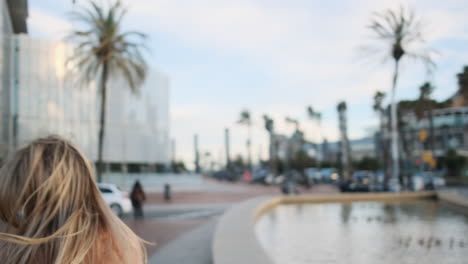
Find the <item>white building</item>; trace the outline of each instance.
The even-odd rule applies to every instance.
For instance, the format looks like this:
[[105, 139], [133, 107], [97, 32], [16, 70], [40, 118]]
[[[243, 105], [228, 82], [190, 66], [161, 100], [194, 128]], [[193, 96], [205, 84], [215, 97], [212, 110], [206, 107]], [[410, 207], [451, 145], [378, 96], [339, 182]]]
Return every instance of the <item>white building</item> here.
[[10, 77], [11, 63], [11, 51], [10, 42], [5, 40], [9, 39], [14, 34], [25, 33], [27, 32], [26, 21], [28, 13], [27, 10], [27, 0], [0, 0], [0, 157], [5, 153], [7, 148], [2, 142], [8, 141], [8, 133], [7, 128], [9, 104], [10, 93], [9, 95], [11, 81]]
[[[62, 42], [53, 42], [31, 38], [25, 35], [8, 38], [12, 46], [12, 58], [10, 108], [7, 125], [12, 124], [7, 131], [14, 135], [9, 141], [3, 143], [13, 149], [21, 146], [36, 138], [54, 134], [70, 139], [82, 150], [89, 159], [95, 161], [97, 157], [97, 146], [99, 103], [99, 95], [95, 83], [87, 84], [80, 82], [75, 70], [65, 65], [72, 52], [72, 47]], [[143, 165], [165, 164], [169, 162], [169, 81], [165, 75], [154, 70], [149, 72], [147, 79], [141, 88], [138, 96], [132, 94], [124, 82], [117, 79], [110, 82], [108, 88], [107, 114], [103, 156], [106, 163], [128, 163]]]

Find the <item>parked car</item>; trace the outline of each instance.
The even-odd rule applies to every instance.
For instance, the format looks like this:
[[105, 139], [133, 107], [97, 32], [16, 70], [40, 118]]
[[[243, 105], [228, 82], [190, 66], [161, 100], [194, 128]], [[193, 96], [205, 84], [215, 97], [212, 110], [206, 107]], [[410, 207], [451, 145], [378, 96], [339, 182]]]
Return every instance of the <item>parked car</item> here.
[[243, 173], [234, 169], [227, 170], [225, 169], [214, 173], [213, 176], [215, 178], [219, 180], [233, 181], [232, 182], [239, 180], [240, 176]]
[[132, 209], [132, 205], [127, 192], [123, 191], [113, 184], [103, 183], [99, 183], [98, 186], [104, 200], [110, 207], [113, 212], [118, 216], [121, 217], [125, 214], [131, 213]]
[[388, 183], [385, 187], [384, 190], [390, 192], [400, 192], [402, 189], [401, 185], [398, 179], [392, 178], [390, 178]]
[[444, 187], [446, 186], [446, 182], [444, 178], [439, 176], [434, 176], [433, 179], [433, 184], [435, 189], [439, 189]]
[[338, 181], [340, 177], [336, 169], [332, 168], [324, 168], [320, 169], [320, 177], [323, 182], [328, 183], [334, 183]]
[[270, 184], [267, 182], [268, 176], [272, 175], [272, 173], [270, 171], [270, 170], [264, 168], [260, 168], [253, 171], [255, 172], [253, 173], [251, 178], [250, 183], [255, 183]]
[[426, 172], [422, 171], [416, 173], [412, 176], [411, 181], [412, 189], [415, 191], [430, 190], [439, 189], [445, 186], [445, 181], [442, 177], [438, 176], [432, 172]]
[[357, 171], [352, 174], [351, 178], [347, 180], [340, 183], [340, 187], [341, 191], [346, 192], [367, 192], [371, 191], [371, 183], [375, 177], [374, 178], [374, 174], [370, 171]]
[[317, 183], [321, 181], [322, 177], [322, 176], [319, 169], [315, 168], [308, 168], [304, 170], [304, 171], [310, 182], [314, 182]]
[[265, 182], [269, 185], [277, 185], [282, 183], [285, 179], [286, 178], [282, 175], [278, 175], [276, 176], [273, 174], [269, 174], [266, 178]]
[[383, 171], [375, 171], [373, 174], [373, 176], [370, 182], [370, 191], [375, 192], [383, 192], [390, 189], [391, 188], [387, 186], [387, 189], [385, 186], [385, 176]]

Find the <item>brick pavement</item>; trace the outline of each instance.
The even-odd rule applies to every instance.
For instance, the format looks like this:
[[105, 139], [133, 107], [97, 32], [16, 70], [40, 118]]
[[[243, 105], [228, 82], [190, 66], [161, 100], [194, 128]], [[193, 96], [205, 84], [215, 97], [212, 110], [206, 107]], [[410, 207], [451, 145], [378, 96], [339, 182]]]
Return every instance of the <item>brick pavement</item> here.
[[[203, 205], [232, 204], [263, 195], [279, 195], [280, 191], [278, 186], [251, 185], [246, 183], [229, 184], [223, 183], [213, 183], [224, 185], [219, 191], [174, 191], [172, 201], [168, 203], [164, 201], [162, 192], [147, 193], [147, 205], [153, 205], [147, 207], [158, 206], [176, 207], [179, 205]], [[156, 246], [147, 245], [149, 258], [160, 249], [182, 235], [211, 220], [211, 218], [203, 219], [185, 219], [167, 220], [155, 219], [135, 220], [129, 219], [125, 220], [131, 229], [148, 242], [157, 243]], [[318, 185], [308, 190], [301, 188], [299, 192], [313, 194], [334, 193], [338, 192], [337, 188], [333, 186]], [[231, 186], [236, 187], [231, 190], [225, 186]]]
[[[227, 190], [224, 188], [219, 191], [211, 191], [207, 192], [201, 191], [192, 191], [180, 190], [182, 191], [173, 190], [172, 194], [172, 198], [170, 202], [166, 202], [163, 197], [164, 197], [162, 192], [147, 193], [147, 204], [156, 205], [187, 204], [200, 204], [231, 203], [236, 203], [263, 195], [281, 195], [281, 192], [278, 186], [273, 186], [255, 185], [244, 183], [239, 183], [235, 185], [226, 183], [216, 183], [230, 186], [241, 187], [243, 188], [236, 188], [232, 190]], [[329, 185], [318, 185], [311, 188], [312, 189], [299, 188], [300, 193], [316, 194], [331, 193], [336, 193], [339, 191], [336, 187]]]
[[146, 245], [147, 251], [149, 257], [158, 251], [162, 247], [181, 235], [193, 229], [208, 221], [206, 220], [195, 220], [173, 221], [138, 221], [128, 220], [124, 222], [139, 236], [143, 239], [148, 242], [154, 243], [157, 245]]

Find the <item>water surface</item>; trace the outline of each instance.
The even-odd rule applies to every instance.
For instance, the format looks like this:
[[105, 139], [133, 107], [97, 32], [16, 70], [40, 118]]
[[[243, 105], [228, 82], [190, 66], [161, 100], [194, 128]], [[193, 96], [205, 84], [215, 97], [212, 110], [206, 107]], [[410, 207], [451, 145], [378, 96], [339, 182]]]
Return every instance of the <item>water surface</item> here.
[[257, 222], [256, 229], [257, 236], [264, 248], [277, 264], [333, 263], [348, 264], [408, 264], [412, 263], [431, 264], [468, 264], [468, 217], [439, 205], [434, 201], [413, 201], [409, 202], [388, 203], [368, 202], [291, 205], [281, 205], [265, 215]]

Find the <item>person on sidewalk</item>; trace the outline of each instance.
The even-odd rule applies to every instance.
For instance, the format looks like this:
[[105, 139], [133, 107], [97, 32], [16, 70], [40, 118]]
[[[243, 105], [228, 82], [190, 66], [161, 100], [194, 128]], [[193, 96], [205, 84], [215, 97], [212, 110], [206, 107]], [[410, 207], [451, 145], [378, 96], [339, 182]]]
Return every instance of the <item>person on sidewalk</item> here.
[[105, 202], [95, 182], [91, 165], [81, 152], [71, 143], [59, 137], [48, 137], [34, 141], [10, 157], [0, 170], [0, 258], [2, 264], [64, 264], [77, 263], [100, 264], [126, 264], [131, 263], [140, 264], [147, 263], [146, 252], [143, 241], [116, 216]]
[[143, 203], [146, 199], [145, 193], [144, 192], [142, 186], [138, 180], [137, 180], [134, 185], [131, 192], [130, 198], [132, 203], [134, 215], [137, 219], [143, 217]]

